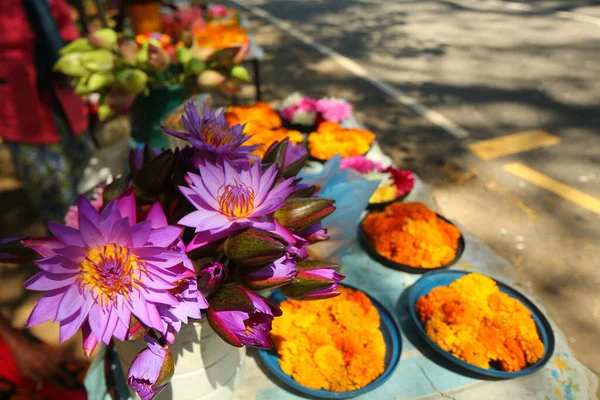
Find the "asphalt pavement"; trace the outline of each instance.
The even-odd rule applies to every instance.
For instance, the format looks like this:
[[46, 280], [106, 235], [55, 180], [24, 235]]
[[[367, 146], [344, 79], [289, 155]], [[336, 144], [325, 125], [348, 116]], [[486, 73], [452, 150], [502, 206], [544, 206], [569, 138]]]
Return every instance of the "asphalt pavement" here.
[[[514, 276], [523, 291], [535, 297], [565, 333], [577, 357], [599, 374], [600, 368], [600, 248], [600, 145], [600, 1], [405, 0], [335, 0], [240, 0], [229, 4], [249, 10], [254, 30], [267, 55], [261, 68], [266, 100], [276, 101], [297, 90], [309, 96], [344, 96], [355, 105], [358, 117], [376, 133], [384, 148], [398, 164], [414, 169], [431, 187], [443, 214], [463, 225], [514, 264]], [[511, 154], [483, 159], [471, 150], [479, 142]], [[511, 135], [534, 130], [551, 142], [538, 141], [535, 131], [525, 147]], [[506, 137], [500, 146], [487, 140]]]

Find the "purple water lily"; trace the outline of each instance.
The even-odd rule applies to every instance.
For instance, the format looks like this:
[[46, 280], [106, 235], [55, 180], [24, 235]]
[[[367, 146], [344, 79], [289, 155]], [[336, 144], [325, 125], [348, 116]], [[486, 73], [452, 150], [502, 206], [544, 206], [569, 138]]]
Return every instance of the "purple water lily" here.
[[132, 387], [138, 394], [142, 400], [150, 400], [162, 391], [169, 382], [173, 375], [174, 371], [174, 363], [170, 347], [162, 345], [154, 338], [149, 335], [145, 337], [148, 347], [144, 349], [135, 357], [128, 372], [128, 385]]
[[197, 210], [180, 219], [179, 224], [190, 227], [195, 228], [196, 235], [186, 248], [189, 251], [224, 237], [236, 231], [252, 227], [269, 231], [275, 229], [273, 213], [284, 205], [284, 201], [293, 190], [290, 186], [293, 180], [287, 179], [274, 186], [277, 175], [277, 170], [275, 164], [263, 172], [260, 161], [255, 162], [252, 166], [235, 167], [228, 160], [216, 165], [209, 163], [200, 168], [201, 177], [192, 173], [188, 173], [190, 187], [180, 187], [181, 191]]
[[286, 256], [260, 267], [256, 269], [253, 269], [243, 274], [241, 278], [248, 287], [255, 290], [259, 290], [278, 287], [290, 283], [297, 273], [295, 261], [286, 255]]
[[[165, 308], [173, 313], [181, 308], [183, 300], [171, 293], [179, 287], [178, 281], [187, 277], [181, 274], [191, 263], [186, 255], [180, 238], [181, 228], [168, 225], [162, 207], [157, 203], [151, 208], [145, 221], [137, 223], [135, 197], [133, 190], [128, 190], [123, 196], [111, 201], [100, 214], [87, 199], [81, 196], [78, 203], [79, 217], [79, 229], [50, 222], [49, 227], [55, 238], [24, 241], [25, 245], [37, 251], [44, 258], [36, 262], [42, 270], [24, 284], [26, 289], [46, 292], [34, 308], [27, 323], [29, 327], [51, 320], [60, 322], [60, 340], [64, 341], [74, 335], [78, 329], [82, 327], [85, 353], [90, 354], [99, 341], [108, 344], [113, 336], [120, 340], [126, 340], [132, 314], [146, 326], [165, 333], [167, 325], [159, 310]], [[208, 305], [199, 294], [192, 308], [199, 308], [177, 313], [178, 318], [198, 316], [200, 307]]]
[[194, 103], [190, 102], [185, 106], [182, 121], [186, 132], [174, 131], [163, 126], [162, 130], [166, 133], [187, 141], [192, 145], [196, 152], [196, 158], [199, 163], [203, 160], [214, 162], [221, 158], [225, 158], [234, 162], [240, 162], [247, 163], [251, 152], [260, 145], [244, 146], [243, 144], [251, 137], [243, 135], [244, 125], [235, 125], [230, 127], [227, 123], [223, 112], [217, 116], [214, 111], [204, 105], [202, 117], [198, 112]]
[[207, 312], [207, 317], [210, 325], [221, 338], [235, 347], [252, 346], [263, 348], [271, 348], [272, 344], [268, 334], [271, 330], [274, 317], [283, 315], [281, 310], [260, 296], [239, 285], [233, 284], [224, 287], [215, 295]]

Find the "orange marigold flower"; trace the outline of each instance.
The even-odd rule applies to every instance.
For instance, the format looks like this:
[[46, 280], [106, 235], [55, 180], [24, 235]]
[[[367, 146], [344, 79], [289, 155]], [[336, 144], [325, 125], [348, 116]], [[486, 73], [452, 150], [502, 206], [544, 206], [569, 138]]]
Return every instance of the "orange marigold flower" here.
[[456, 280], [446, 287], [437, 287], [417, 300], [415, 308], [425, 326], [426, 334], [444, 350], [465, 361], [482, 368], [489, 368], [490, 362], [496, 361], [504, 371], [518, 371], [542, 358], [545, 351], [543, 342], [539, 338], [537, 328], [529, 310], [519, 301], [500, 291], [495, 281], [483, 275], [473, 273]]
[[384, 370], [384, 363], [386, 348], [382, 333], [379, 329], [380, 323], [379, 314], [367, 296], [362, 292], [340, 287], [340, 296], [331, 299], [308, 302], [289, 300], [283, 302], [280, 306], [285, 315], [273, 321], [273, 329], [271, 333], [275, 347], [279, 354], [282, 371], [291, 376], [299, 383], [310, 388], [339, 392], [355, 390], [364, 387], [379, 377]]
[[267, 102], [258, 102], [250, 106], [231, 106], [226, 109], [225, 114], [226, 119], [229, 125], [240, 124], [245, 124], [255, 126], [259, 126], [270, 129], [273, 129], [281, 127], [282, 122], [278, 113]]
[[253, 153], [261, 158], [267, 149], [275, 142], [288, 138], [294, 144], [301, 143], [303, 139], [302, 135], [299, 131], [291, 130], [281, 127], [281, 119], [278, 114], [268, 103], [262, 102], [258, 102], [251, 106], [231, 106], [226, 109], [225, 116], [229, 125], [242, 124], [246, 124], [244, 130], [244, 134], [252, 137], [245, 143], [247, 145], [261, 144]]
[[246, 29], [236, 26], [230, 26], [223, 24], [206, 24], [203, 28], [195, 30], [194, 34], [199, 47], [213, 49], [222, 49], [244, 44], [250, 41]]
[[340, 154], [342, 158], [363, 155], [367, 153], [375, 139], [375, 135], [371, 131], [358, 129], [343, 128], [337, 123], [325, 121], [318, 125], [317, 132], [312, 132], [308, 137], [308, 148], [311, 155], [316, 158], [322, 160], [327, 160], [336, 154]]
[[418, 268], [436, 268], [448, 263], [455, 258], [461, 232], [453, 225], [440, 218], [421, 203], [403, 203], [397, 202], [390, 205], [383, 211], [369, 214], [362, 222], [362, 226], [370, 242], [378, 253], [388, 259], [398, 263]]

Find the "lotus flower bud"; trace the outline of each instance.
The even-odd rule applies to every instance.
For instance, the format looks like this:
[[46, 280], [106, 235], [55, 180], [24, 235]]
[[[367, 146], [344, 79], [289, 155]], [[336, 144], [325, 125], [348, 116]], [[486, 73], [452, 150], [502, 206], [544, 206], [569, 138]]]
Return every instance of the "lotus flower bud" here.
[[80, 57], [82, 65], [87, 69], [94, 72], [107, 72], [113, 69], [114, 63], [114, 56], [110, 50], [103, 49], [99, 49], [81, 53]]
[[60, 57], [53, 67], [53, 70], [72, 77], [81, 77], [87, 75], [89, 72], [83, 65], [81, 61], [81, 53], [69, 53]]
[[130, 324], [129, 328], [127, 332], [126, 339], [130, 341], [135, 341], [142, 338], [148, 332], [148, 328], [143, 325], [136, 317], [132, 315], [131, 317]]
[[320, 221], [335, 210], [334, 201], [320, 198], [294, 198], [285, 200], [285, 205], [274, 213], [274, 215], [281, 225], [294, 232], [302, 231], [315, 223]]
[[225, 253], [230, 260], [238, 264], [249, 266], [255, 266], [271, 262], [281, 257], [285, 252], [285, 248], [282, 242], [283, 239], [273, 234], [256, 229], [250, 229], [230, 237], [225, 242]]
[[297, 274], [296, 263], [294, 260], [284, 255], [283, 257], [260, 267], [247, 271], [242, 272], [241, 279], [246, 285], [252, 289], [257, 290], [279, 287], [284, 285], [290, 283]]
[[309, 260], [303, 260], [297, 264], [298, 273], [291, 283], [281, 288], [280, 291], [286, 296], [295, 299], [312, 300], [330, 298], [341, 294], [335, 290], [339, 287], [339, 283], [345, 277], [334, 270], [338, 266], [325, 261]]
[[212, 260], [201, 266], [197, 274], [198, 278], [198, 290], [207, 298], [211, 297], [219, 289], [226, 279], [228, 272], [226, 267], [220, 263]]
[[115, 48], [117, 44], [118, 39], [118, 35], [114, 30], [107, 28], [90, 33], [88, 36], [89, 43], [93, 46], [98, 48], [111, 49]]
[[283, 177], [288, 178], [296, 176], [305, 164], [308, 159], [308, 153], [302, 144], [294, 145], [289, 141], [289, 138], [285, 138], [283, 141], [274, 143], [268, 148], [263, 157], [263, 163], [277, 163], [281, 172]]
[[221, 49], [214, 51], [208, 59], [206, 64], [213, 65], [220, 67], [228, 67], [234, 65], [234, 59], [236, 55], [239, 51], [239, 47], [235, 46]]
[[176, 50], [176, 56], [177, 62], [181, 64], [185, 64], [189, 63], [192, 59], [192, 57], [190, 49], [185, 47], [178, 47]]
[[94, 73], [90, 75], [90, 76], [87, 82], [87, 86], [89, 91], [94, 92], [112, 84], [115, 80], [115, 76], [113, 74], [101, 73]]
[[236, 347], [249, 346], [271, 349], [272, 345], [268, 335], [272, 327], [273, 317], [283, 315], [280, 309], [262, 297], [237, 284], [230, 284], [221, 288], [211, 300], [207, 313], [208, 322], [215, 332], [226, 342]]
[[133, 93], [138, 94], [142, 92], [146, 89], [147, 85], [148, 77], [146, 73], [138, 69], [130, 68], [121, 71], [117, 74], [116, 79], [117, 84], [125, 91]]
[[138, 394], [142, 400], [150, 400], [162, 391], [171, 379], [174, 373], [174, 362], [171, 350], [168, 346], [162, 345], [155, 339], [147, 335], [145, 340], [148, 344], [148, 348], [143, 349], [134, 359], [128, 372], [128, 385], [132, 387]]
[[62, 56], [72, 53], [77, 53], [89, 51], [93, 49], [93, 47], [90, 43], [87, 38], [78, 38], [60, 49], [59, 54]]
[[169, 68], [170, 62], [170, 57], [167, 51], [159, 45], [158, 46], [151, 43], [149, 43], [148, 48], [148, 60], [147, 65], [152, 68], [160, 72], [164, 72]]
[[201, 60], [194, 58], [192, 58], [189, 63], [188, 66], [188, 73], [191, 75], [200, 75], [205, 69], [205, 65]]
[[76, 94], [83, 95], [89, 94], [92, 92], [88, 89], [87, 82], [90, 76], [83, 76], [75, 81], [74, 84], [74, 90]]
[[98, 117], [100, 121], [104, 121], [105, 120], [113, 115], [114, 115], [114, 110], [107, 104], [103, 104], [98, 107]]
[[198, 84], [208, 88], [212, 88], [218, 86], [226, 81], [226, 77], [222, 74], [216, 71], [212, 70], [204, 70], [198, 77]]
[[251, 79], [250, 75], [245, 67], [241, 65], [236, 65], [231, 69], [230, 73], [231, 77], [239, 81], [245, 82], [249, 82], [252, 80]]
[[139, 52], [139, 50], [135, 42], [125, 39], [119, 39], [119, 47], [121, 54], [126, 61], [133, 63], [136, 59], [136, 57]]

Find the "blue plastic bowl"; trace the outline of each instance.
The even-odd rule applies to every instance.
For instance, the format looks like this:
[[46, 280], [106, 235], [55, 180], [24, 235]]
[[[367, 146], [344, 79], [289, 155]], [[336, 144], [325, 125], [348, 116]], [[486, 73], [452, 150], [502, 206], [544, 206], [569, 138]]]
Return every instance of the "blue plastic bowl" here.
[[[316, 398], [329, 399], [346, 399], [355, 397], [366, 393], [382, 385], [386, 380], [390, 378], [393, 372], [398, 365], [400, 360], [402, 345], [400, 330], [393, 317], [382, 304], [367, 294], [367, 295], [379, 313], [381, 322], [380, 328], [386, 345], [386, 353], [384, 361], [385, 366], [384, 373], [368, 385], [358, 390], [343, 392], [335, 392], [323, 390], [315, 390], [299, 384], [293, 378], [282, 371], [279, 365], [279, 356], [275, 350], [259, 350], [259, 356], [266, 368], [280, 381], [294, 391]], [[286, 299], [279, 291], [275, 291], [268, 299], [278, 305]], [[360, 290], [349, 285], [343, 285], [351, 289]]]
[[519, 377], [534, 373], [543, 368], [550, 359], [553, 353], [555, 345], [554, 333], [547, 319], [543, 314], [532, 302], [519, 292], [500, 282], [496, 281], [500, 291], [518, 300], [529, 309], [537, 327], [538, 333], [545, 347], [545, 355], [534, 364], [515, 372], [508, 372], [493, 368], [485, 369], [468, 363], [454, 356], [440, 347], [427, 335], [424, 327], [419, 318], [415, 309], [415, 305], [418, 299], [427, 294], [433, 289], [440, 286], [445, 286], [470, 273], [465, 271], [451, 271], [438, 271], [427, 273], [410, 287], [408, 295], [408, 305], [411, 318], [419, 333], [423, 338], [435, 351], [455, 365], [468, 370], [482, 376], [500, 379], [507, 379]]

